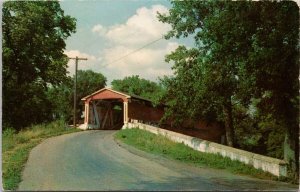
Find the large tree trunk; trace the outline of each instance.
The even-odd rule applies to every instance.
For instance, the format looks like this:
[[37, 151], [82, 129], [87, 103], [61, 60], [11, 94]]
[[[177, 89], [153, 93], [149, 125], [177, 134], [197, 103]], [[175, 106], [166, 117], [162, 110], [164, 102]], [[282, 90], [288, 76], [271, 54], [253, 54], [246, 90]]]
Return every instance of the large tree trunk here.
[[284, 148], [284, 160], [289, 164], [288, 169], [288, 177], [294, 178], [294, 181], [299, 182], [299, 105], [294, 103], [295, 104], [292, 103], [290, 98], [295, 98], [297, 97], [296, 93], [295, 95], [287, 98], [282, 99], [285, 107], [283, 111], [284, 113], [282, 122], [283, 122], [286, 129], [285, 133]]
[[233, 123], [232, 110], [232, 106], [231, 99], [229, 99], [224, 105], [223, 110], [225, 118], [224, 121], [225, 125], [226, 137], [227, 145], [233, 147], [234, 147], [234, 136]]
[[285, 136], [284, 147], [284, 160], [289, 163], [288, 176], [294, 178], [295, 181], [299, 182], [299, 128], [294, 126], [294, 128], [289, 127], [287, 131]]

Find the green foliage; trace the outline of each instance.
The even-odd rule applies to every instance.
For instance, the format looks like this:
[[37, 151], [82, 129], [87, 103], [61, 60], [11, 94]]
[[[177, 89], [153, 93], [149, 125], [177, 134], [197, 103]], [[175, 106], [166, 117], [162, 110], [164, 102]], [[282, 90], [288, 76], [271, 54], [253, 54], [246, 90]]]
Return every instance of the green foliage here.
[[72, 102], [74, 98], [73, 93], [74, 88], [73, 87], [72, 88], [73, 84], [72, 78], [69, 77], [65, 82], [57, 86], [53, 86], [48, 88], [47, 93], [47, 97], [50, 102], [51, 100], [51, 106], [48, 106], [52, 108], [52, 114], [54, 119], [61, 119], [67, 122], [70, 118], [71, 119], [73, 107], [73, 103]]
[[[55, 119], [62, 119], [71, 123], [72, 122], [73, 114], [74, 90], [74, 77], [70, 78], [61, 85], [49, 88], [47, 94], [48, 98], [52, 101], [53, 113], [55, 115]], [[84, 107], [84, 105], [81, 99], [86, 96], [96, 91], [105, 87], [107, 79], [101, 73], [97, 73], [90, 70], [78, 70], [77, 75], [77, 120], [80, 119], [81, 113]]]
[[238, 104], [234, 106], [234, 120], [235, 127], [236, 141], [239, 147], [245, 150], [251, 151], [257, 153], [281, 159], [283, 158], [283, 146], [285, 131], [283, 127], [275, 122], [271, 117], [267, 118], [262, 115], [257, 115], [257, 110], [253, 109], [248, 109], [241, 105]]
[[[16, 133], [15, 129], [11, 128], [8, 128], [4, 130], [3, 129], [2, 136], [3, 139], [1, 140], [4, 140], [4, 138], [8, 140], [13, 140], [14, 138], [14, 134], [16, 134]], [[2, 150], [5, 151], [12, 149], [14, 146], [15, 145], [11, 142], [2, 142]]]
[[158, 14], [159, 21], [171, 24], [172, 28], [165, 37], [167, 38], [193, 36], [195, 41], [195, 48], [188, 49], [182, 46], [166, 56], [166, 61], [174, 61], [173, 71], [176, 76], [162, 80], [167, 83], [167, 93], [164, 99], [170, 103], [166, 115], [177, 118], [207, 119], [218, 120], [224, 123], [226, 130], [227, 143], [235, 142], [240, 146], [251, 150], [264, 145], [263, 153], [277, 157], [283, 157], [282, 144], [284, 135], [286, 135], [287, 152], [292, 149], [293, 153], [285, 153], [283, 158], [291, 163], [296, 177], [298, 171], [299, 141], [298, 134], [299, 88], [298, 81], [299, 71], [298, 50], [299, 28], [299, 10], [296, 2], [272, 2], [268, 1], [256, 2], [240, 1], [236, 2], [228, 1], [172, 1], [172, 7], [168, 14]]
[[96, 91], [105, 87], [106, 86], [106, 82], [107, 80], [105, 76], [100, 73], [95, 72], [91, 70], [78, 70], [77, 77], [77, 106], [79, 106], [78, 109], [77, 113], [79, 118], [80, 114], [79, 112], [84, 108], [84, 105], [82, 101], [80, 100], [84, 97]]
[[[192, 48], [189, 50], [183, 46], [178, 48], [165, 58], [167, 62], [174, 61], [175, 64], [173, 68], [176, 75], [173, 80], [174, 87], [177, 87], [175, 92], [183, 92], [178, 96], [166, 95], [168, 98], [173, 99], [176, 103], [183, 102], [183, 111], [186, 110], [189, 118], [196, 119], [203, 118], [207, 120], [218, 120], [224, 123], [228, 145], [234, 145], [235, 141], [233, 128], [232, 105], [236, 95], [241, 91], [238, 86], [238, 76], [240, 61], [238, 60], [239, 52], [243, 45], [237, 43], [238, 37], [242, 35], [237, 29], [240, 26], [234, 26], [235, 22], [240, 20], [239, 9], [242, 7], [240, 3], [237, 4], [221, 2], [208, 2], [190, 1], [178, 2], [174, 1], [169, 15], [159, 15], [159, 19], [163, 22], [170, 23], [173, 28], [166, 36], [167, 38], [184, 36], [185, 37], [194, 34], [196, 48]], [[170, 115], [178, 112], [174, 109], [171, 109]]]
[[112, 88], [119, 91], [131, 94], [140, 96], [153, 101], [153, 102], [157, 103], [160, 98], [163, 94], [164, 90], [162, 86], [154, 82], [141, 78], [137, 75], [132, 75], [134, 76], [126, 77], [121, 80], [113, 80], [111, 84], [112, 84]]
[[270, 174], [254, 168], [248, 165], [246, 165], [238, 161], [234, 161], [229, 158], [219, 155], [200, 152], [196, 151], [185, 145], [181, 143], [176, 143], [172, 141], [161, 135], [156, 135], [147, 131], [135, 128], [136, 129], [127, 129], [119, 131], [115, 134], [115, 137], [125, 143], [133, 146], [141, 150], [155, 154], [162, 155], [167, 158], [173, 159], [188, 163], [191, 163], [198, 166], [203, 167], [203, 166], [208, 167], [228, 170], [234, 173], [240, 174], [244, 174], [253, 176], [257, 178], [272, 179], [277, 179]]
[[3, 50], [2, 56], [3, 60], [3, 122], [5, 126], [11, 126], [17, 129], [30, 125], [30, 124], [43, 122], [51, 119], [51, 109], [49, 108], [50, 102], [46, 96], [47, 85], [56, 85], [60, 84], [66, 80], [66, 74], [67, 58], [63, 53], [65, 46], [65, 39], [75, 32], [76, 24], [74, 18], [64, 14], [58, 1], [7, 1], [3, 3], [2, 28], [3, 36], [2, 40]]
[[64, 121], [56, 121], [51, 123], [32, 126], [25, 129], [17, 133], [14, 129], [8, 128], [3, 131], [2, 136], [2, 169], [3, 173], [2, 176], [3, 182], [3, 186], [5, 190], [17, 190], [18, 185], [21, 181], [21, 175], [30, 153], [31, 149], [37, 145], [45, 139], [50, 137], [68, 133], [80, 131], [78, 129], [74, 129], [66, 128]]

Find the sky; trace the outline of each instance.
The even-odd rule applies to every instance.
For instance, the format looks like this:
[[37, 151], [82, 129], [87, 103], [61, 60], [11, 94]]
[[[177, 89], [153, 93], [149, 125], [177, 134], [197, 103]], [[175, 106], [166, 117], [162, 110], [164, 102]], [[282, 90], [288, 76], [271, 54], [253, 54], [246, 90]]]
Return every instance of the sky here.
[[[188, 46], [193, 46], [192, 39], [176, 39], [174, 38], [169, 40], [159, 39], [171, 29], [170, 25], [158, 21], [157, 16], [157, 12], [164, 13], [168, 13], [168, 9], [172, 6], [168, 0], [157, 0], [153, 1], [145, 0], [114, 0], [82, 1], [74, 1], [66, 0], [60, 1], [61, 7], [64, 11], [65, 15], [69, 15], [77, 19], [77, 32], [66, 40], [66, 47], [65, 54], [71, 57], [84, 57], [88, 59], [87, 61], [79, 61], [78, 69], [85, 70], [89, 69], [103, 74], [108, 80], [107, 84], [110, 85], [111, 81], [115, 79], [122, 79], [127, 76], [136, 75], [152, 81], [156, 81], [164, 75], [172, 75], [172, 63], [166, 63], [164, 59], [166, 54], [168, 54], [175, 50], [181, 44]], [[68, 70], [70, 75], [74, 75], [75, 65], [75, 60], [70, 60], [68, 64]], [[159, 40], [154, 43], [134, 53], [127, 56], [126, 55], [154, 41]]]

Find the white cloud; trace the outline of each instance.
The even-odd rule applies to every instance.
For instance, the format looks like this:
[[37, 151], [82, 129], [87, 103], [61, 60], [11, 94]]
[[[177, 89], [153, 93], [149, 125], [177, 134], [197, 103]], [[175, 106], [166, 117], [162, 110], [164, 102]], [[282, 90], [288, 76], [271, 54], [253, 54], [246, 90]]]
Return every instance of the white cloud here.
[[[95, 65], [97, 65], [97, 62], [101, 61], [102, 59], [101, 57], [97, 58], [93, 55], [90, 55], [86, 53], [83, 53], [78, 50], [71, 50], [67, 51], [68, 50], [64, 51], [64, 54], [71, 58], [79, 57], [80, 58], [87, 58], [87, 60], [79, 60], [78, 67], [78, 69], [86, 70], [91, 69], [95, 69]], [[74, 59], [70, 59], [68, 63], [68, 71], [70, 72], [69, 75], [73, 75], [75, 71], [75, 61]]]
[[[151, 42], [158, 39], [168, 32], [171, 28], [169, 25], [159, 22], [157, 18], [157, 12], [163, 13], [167, 13], [168, 9], [161, 5], [154, 5], [150, 8], [142, 7], [138, 9], [135, 14], [128, 19], [125, 23], [106, 27], [100, 24], [95, 25], [91, 30], [92, 32], [101, 36], [103, 40], [110, 47], [100, 50], [99, 51], [99, 55], [95, 56], [80, 52], [77, 50], [72, 50], [65, 53], [73, 56], [88, 57], [89, 59], [86, 64], [78, 65], [85, 69], [85, 67], [94, 71], [103, 73], [108, 79], [108, 84], [114, 79], [123, 79], [125, 76], [138, 75], [143, 78], [149, 79], [155, 81], [160, 76], [172, 74], [171, 65], [165, 62], [165, 55], [176, 49], [180, 45], [176, 42], [167, 41], [163, 39], [132, 54], [120, 60], [117, 59], [134, 51]], [[68, 66], [73, 66], [70, 62]]]
[[133, 49], [123, 46], [117, 46], [113, 48], [105, 50], [103, 59], [106, 61], [108, 69], [116, 71], [119, 71], [119, 79], [126, 76], [135, 75], [139, 75], [144, 78], [156, 81], [159, 76], [168, 75], [172, 75], [171, 64], [164, 62], [165, 56], [178, 47], [178, 44], [173, 42], [164, 42], [164, 46], [155, 49], [153, 48], [146, 48], [139, 51], [121, 60], [115, 62], [115, 55], [123, 55], [128, 52], [132, 52]]
[[96, 60], [96, 57], [92, 55], [86, 54], [88, 53], [83, 53], [78, 50], [71, 50], [67, 51], [67, 50], [63, 53], [69, 57], [76, 58], [74, 57], [86, 58], [90, 60]]
[[92, 32], [99, 34], [101, 36], [105, 35], [107, 31], [107, 29], [103, 26], [99, 24], [95, 25], [92, 29]]
[[109, 28], [105, 36], [110, 40], [118, 44], [130, 46], [140, 46], [148, 43], [154, 40], [159, 38], [169, 30], [171, 29], [169, 25], [163, 23], [158, 21], [157, 16], [157, 12], [164, 13], [168, 12], [167, 8], [161, 5], [154, 5], [149, 9], [145, 7], [139, 8], [136, 12], [136, 14], [131, 17], [127, 20], [125, 24], [116, 25]]

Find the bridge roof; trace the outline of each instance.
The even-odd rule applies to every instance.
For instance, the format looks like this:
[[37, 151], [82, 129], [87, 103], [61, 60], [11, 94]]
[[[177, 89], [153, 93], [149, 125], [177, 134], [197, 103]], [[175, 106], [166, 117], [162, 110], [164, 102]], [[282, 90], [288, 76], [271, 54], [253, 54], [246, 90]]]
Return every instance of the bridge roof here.
[[82, 98], [81, 100], [85, 101], [88, 100], [92, 100], [109, 99], [123, 99], [121, 100], [126, 101], [129, 99], [134, 99], [141, 100], [149, 102], [153, 103], [152, 102], [152, 101], [148, 99], [141, 97], [137, 95], [127, 93], [114, 90], [110, 88], [103, 88], [89, 95]]

